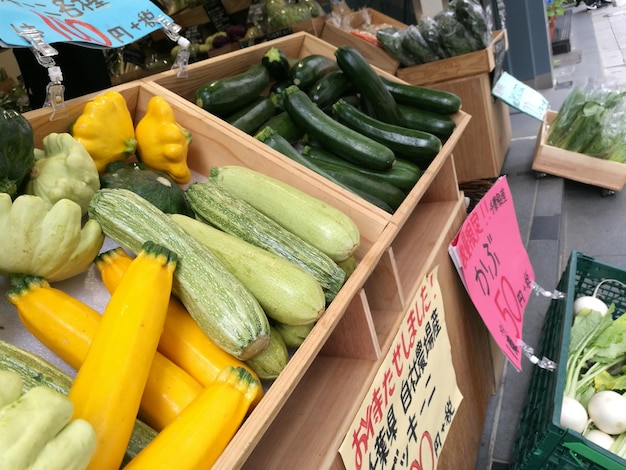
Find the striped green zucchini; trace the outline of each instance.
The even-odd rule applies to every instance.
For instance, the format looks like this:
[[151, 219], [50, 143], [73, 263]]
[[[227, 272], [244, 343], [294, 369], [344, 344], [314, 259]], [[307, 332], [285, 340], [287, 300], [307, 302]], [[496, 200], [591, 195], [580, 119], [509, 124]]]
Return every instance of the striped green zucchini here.
[[354, 253], [360, 242], [360, 232], [354, 221], [343, 212], [335, 207], [292, 186], [265, 174], [242, 166], [227, 166], [213, 167], [210, 171], [210, 179], [224, 187], [232, 194], [248, 203], [283, 227], [317, 248], [336, 262], [343, 261]]
[[257, 299], [268, 316], [272, 319], [286, 324], [297, 325], [309, 323], [318, 319], [325, 310], [325, 298], [322, 288], [312, 275], [295, 264], [275, 254], [260, 248], [197, 219], [180, 214], [172, 214], [171, 218], [188, 233], [209, 248]]
[[175, 273], [173, 290], [202, 330], [221, 348], [238, 358], [244, 360], [257, 354], [269, 345], [269, 324], [265, 313], [255, 298], [226, 268], [212, 252], [188, 234], [167, 215], [143, 198], [128, 190], [104, 188], [95, 193], [89, 207], [89, 216], [99, 222], [105, 234], [125, 248], [136, 253], [145, 241], [151, 240], [166, 247], [177, 254], [179, 261]]
[[[73, 379], [67, 374], [37, 355], [7, 342], [0, 340], [0, 370], [10, 370], [21, 376], [23, 385], [23, 393], [37, 386], [47, 386], [65, 395], [69, 392]], [[156, 437], [156, 431], [141, 421], [136, 419], [134, 428], [124, 456], [123, 466], [133, 458], [149, 443]]]
[[201, 219], [222, 230], [255, 245], [279, 255], [300, 266], [312, 274], [321, 285], [328, 304], [332, 301], [342, 286], [345, 280], [345, 273], [332, 259], [319, 250], [284, 228], [243, 200], [234, 196], [228, 191], [213, 181], [193, 182], [186, 190], [186, 195], [194, 212]]

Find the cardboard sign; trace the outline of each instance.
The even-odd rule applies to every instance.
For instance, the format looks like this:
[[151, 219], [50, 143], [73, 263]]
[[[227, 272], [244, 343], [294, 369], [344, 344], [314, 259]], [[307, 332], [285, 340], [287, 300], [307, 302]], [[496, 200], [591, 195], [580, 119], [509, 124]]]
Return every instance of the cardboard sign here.
[[503, 72], [495, 84], [492, 90], [492, 94], [506, 103], [522, 112], [543, 122], [546, 113], [548, 109], [549, 102], [542, 94], [515, 78], [507, 72]]
[[148, 0], [118, 1], [79, 1], [39, 0], [35, 2], [17, 1], [5, 1], [0, 3], [0, 47], [30, 47], [29, 43], [19, 35], [20, 29], [33, 28], [43, 33], [43, 41], [48, 44], [59, 42], [71, 42], [93, 47], [116, 48], [129, 44], [163, 27], [155, 21], [159, 16], [171, 22], [172, 20], [168, 17], [156, 6]]
[[383, 470], [408, 469], [435, 470], [451, 424], [462, 400], [462, 396], [457, 384], [452, 362], [451, 349], [446, 327], [442, 293], [437, 278], [437, 267], [421, 283], [389, 350], [380, 367], [362, 404], [340, 447], [339, 451], [347, 470]]
[[520, 370], [523, 353], [521, 344], [524, 311], [533, 288], [534, 272], [527, 253], [521, 239], [512, 197], [506, 177], [500, 177], [479, 202], [464, 222], [449, 247], [449, 253], [474, 304], [494, 339], [508, 359]]

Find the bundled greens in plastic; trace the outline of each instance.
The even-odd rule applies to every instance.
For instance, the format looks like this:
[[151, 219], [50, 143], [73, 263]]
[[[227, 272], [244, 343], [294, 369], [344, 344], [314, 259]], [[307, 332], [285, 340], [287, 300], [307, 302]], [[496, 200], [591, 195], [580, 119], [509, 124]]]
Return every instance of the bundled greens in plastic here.
[[407, 29], [400, 29], [394, 26], [389, 26], [391, 27], [382, 28], [376, 31], [376, 37], [386, 51], [393, 57], [399, 61], [402, 66], [411, 66], [424, 62], [410, 51], [403, 47], [403, 39], [407, 33]]
[[437, 13], [434, 18], [438, 25], [441, 45], [446, 51], [448, 56], [452, 57], [473, 52], [485, 47], [476, 38], [469, 33], [465, 27], [457, 18], [453, 10], [449, 9]]
[[455, 12], [457, 18], [465, 27], [468, 32], [477, 40], [480, 45], [478, 48], [485, 48], [490, 44], [492, 33], [485, 10], [479, 3], [474, 0], [453, 0], [448, 6]]
[[417, 24], [418, 29], [421, 35], [426, 42], [433, 53], [441, 59], [449, 57], [442, 45], [438, 25], [434, 18], [425, 16], [420, 19]]
[[420, 62], [425, 63], [432, 62], [443, 58], [437, 51], [430, 47], [422, 35], [417, 25], [411, 25], [406, 28], [402, 41], [402, 45], [404, 49], [418, 58]]
[[624, 163], [626, 159], [626, 125], [624, 119], [626, 112], [626, 92], [622, 91], [619, 86], [605, 83], [596, 83], [591, 81], [583, 87], [575, 88], [568, 96], [550, 126], [547, 138], [547, 144], [567, 150], [591, 156]]

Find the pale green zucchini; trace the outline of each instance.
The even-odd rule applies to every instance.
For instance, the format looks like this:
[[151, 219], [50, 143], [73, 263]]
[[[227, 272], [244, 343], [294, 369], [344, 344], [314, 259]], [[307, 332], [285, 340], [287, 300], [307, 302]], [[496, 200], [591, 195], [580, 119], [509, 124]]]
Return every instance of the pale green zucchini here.
[[208, 223], [224, 231], [240, 238], [254, 245], [272, 252], [296, 264], [312, 274], [323, 288], [327, 304], [331, 302], [337, 294], [345, 280], [345, 273], [335, 262], [322, 252], [288, 230], [284, 228], [243, 200], [234, 196], [227, 190], [211, 180], [193, 183], [186, 189], [186, 196], [192, 208], [198, 217]]
[[276, 379], [282, 370], [286, 367], [289, 358], [287, 346], [279, 332], [272, 326], [270, 326], [270, 344], [268, 348], [260, 353], [256, 356], [245, 361], [248, 366], [253, 369], [260, 379], [267, 380], [271, 380]]
[[311, 274], [295, 264], [273, 253], [258, 247], [199, 220], [180, 214], [172, 214], [171, 218], [189, 234], [210, 249], [256, 298], [269, 317], [286, 324], [297, 325], [309, 323], [318, 319], [325, 309], [325, 297], [321, 286]]
[[[72, 378], [62, 371], [40, 357], [30, 352], [4, 341], [0, 340], [0, 369], [12, 371], [21, 376], [23, 385], [23, 393], [35, 387], [43, 385], [61, 393], [67, 395], [72, 383]], [[137, 419], [124, 457], [123, 466], [139, 453], [157, 435], [156, 431], [141, 421]]]
[[360, 243], [360, 235], [358, 227], [352, 219], [342, 211], [327, 203], [275, 178], [242, 166], [221, 166], [210, 169], [210, 179], [227, 189], [230, 193], [247, 202], [277, 223], [317, 248], [336, 262], [343, 261], [352, 255]]
[[145, 199], [128, 190], [104, 188], [95, 193], [89, 207], [89, 217], [99, 222], [104, 233], [123, 247], [137, 254], [144, 242], [150, 240], [162, 245], [178, 255], [178, 263], [174, 276], [173, 291], [185, 306], [202, 331], [224, 350], [242, 360], [252, 357], [267, 347], [269, 342], [269, 326], [266, 314], [251, 293], [226, 268], [212, 252], [185, 231], [166, 214]]
[[288, 325], [276, 322], [272, 322], [272, 327], [278, 331], [282, 338], [287, 348], [298, 348], [306, 338], [311, 331], [315, 327], [315, 322], [303, 325]]

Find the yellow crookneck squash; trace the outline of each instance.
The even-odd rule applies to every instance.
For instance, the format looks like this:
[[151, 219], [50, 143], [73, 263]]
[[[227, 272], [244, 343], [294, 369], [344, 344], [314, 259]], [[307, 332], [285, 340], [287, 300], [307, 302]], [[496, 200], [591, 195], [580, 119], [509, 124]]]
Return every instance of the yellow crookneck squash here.
[[88, 470], [108, 470], [120, 467], [131, 435], [151, 366], [164, 325], [177, 259], [176, 254], [151, 241], [146, 241], [142, 246], [105, 308], [100, 324], [83, 363], [79, 369], [68, 395], [74, 404], [74, 418], [81, 418], [91, 423], [95, 430], [98, 442], [96, 451]]
[[73, 124], [71, 130], [71, 135], [86, 148], [96, 164], [99, 174], [104, 171], [108, 163], [124, 160], [135, 154], [137, 143], [135, 136], [133, 120], [124, 98], [119, 92], [111, 90], [99, 95], [85, 105], [82, 113]]
[[151, 168], [165, 172], [178, 184], [184, 184], [189, 182], [191, 178], [191, 173], [187, 163], [188, 146], [191, 141], [191, 133], [176, 122], [173, 110], [169, 104], [163, 97], [153, 96], [148, 103], [146, 112], [137, 125], [135, 129], [138, 157], [142, 162]]

